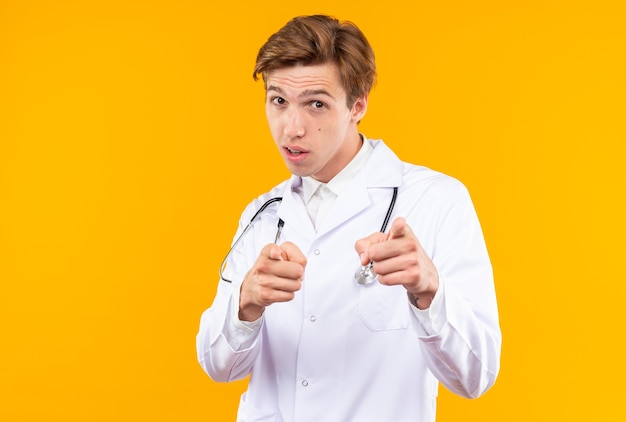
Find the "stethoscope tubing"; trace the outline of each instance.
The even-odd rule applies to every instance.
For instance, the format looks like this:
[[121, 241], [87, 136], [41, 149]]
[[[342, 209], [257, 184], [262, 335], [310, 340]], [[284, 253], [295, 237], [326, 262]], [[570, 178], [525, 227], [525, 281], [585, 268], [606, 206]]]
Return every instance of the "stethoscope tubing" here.
[[[232, 281], [224, 277], [223, 274], [227, 261], [233, 251], [257, 218], [267, 207], [276, 202], [281, 202], [283, 198], [281, 197], [273, 197], [265, 202], [256, 212], [242, 232], [232, 245], [222, 262], [219, 271], [220, 279], [228, 283], [232, 283]], [[376, 280], [376, 274], [372, 271], [373, 261], [371, 261], [367, 266], [362, 266], [355, 276], [359, 284], [366, 285], [371, 283]], [[386, 229], [394, 209], [398, 193], [398, 187], [393, 187], [393, 195], [389, 206], [380, 230], [381, 233], [384, 233]], [[277, 231], [274, 242], [277, 243], [284, 225], [284, 221], [279, 218], [277, 227]]]
[[[227, 279], [223, 276], [223, 271], [225, 268], [228, 259], [239, 242], [240, 242], [255, 220], [268, 206], [275, 202], [281, 202], [283, 197], [274, 197], [265, 202], [256, 212], [253, 216], [250, 221], [236, 240], [229, 250], [227, 254], [222, 262], [220, 266], [219, 273], [221, 279], [226, 282], [231, 283], [233, 282]], [[276, 236], [275, 242], [276, 242], [284, 224], [283, 220], [279, 218], [279, 229]]]
[[[377, 274], [374, 272], [373, 267], [374, 262], [371, 259], [368, 264], [360, 267], [355, 274], [355, 279], [359, 285], [369, 285], [377, 280]], [[398, 193], [398, 188], [394, 186], [393, 191], [393, 195], [384, 220], [380, 230], [381, 233], [384, 233], [393, 211]]]

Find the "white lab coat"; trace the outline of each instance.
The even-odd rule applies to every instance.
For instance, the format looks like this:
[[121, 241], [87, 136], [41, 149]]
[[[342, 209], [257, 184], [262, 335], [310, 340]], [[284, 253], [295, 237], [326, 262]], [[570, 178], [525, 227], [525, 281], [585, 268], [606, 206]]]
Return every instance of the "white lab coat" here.
[[[283, 196], [282, 203], [269, 206], [237, 246], [224, 274], [233, 284], [221, 281], [213, 304], [202, 316], [197, 339], [198, 360], [203, 368], [215, 381], [241, 380], [251, 373], [247, 393], [241, 397], [238, 421], [331, 422], [373, 422], [434, 421], [438, 381], [454, 392], [466, 397], [478, 397], [494, 383], [499, 370], [501, 341], [492, 271], [480, 226], [467, 191], [457, 180], [426, 168], [403, 163], [383, 142], [365, 140], [375, 147], [366, 164], [340, 196], [316, 233], [299, 196], [292, 189], [302, 181], [294, 176], [252, 202], [242, 214], [238, 235], [259, 207], [269, 198]], [[360, 264], [354, 245], [356, 241], [380, 229], [395, 186], [400, 188], [392, 218], [404, 217], [435, 264], [442, 279], [438, 310], [428, 317], [428, 334], [401, 286], [358, 285], [353, 277]], [[280, 239], [295, 243], [308, 258], [302, 288], [291, 302], [273, 304], [266, 309], [259, 328], [251, 330], [236, 320], [240, 284], [262, 247], [274, 240], [279, 216], [285, 223]]]

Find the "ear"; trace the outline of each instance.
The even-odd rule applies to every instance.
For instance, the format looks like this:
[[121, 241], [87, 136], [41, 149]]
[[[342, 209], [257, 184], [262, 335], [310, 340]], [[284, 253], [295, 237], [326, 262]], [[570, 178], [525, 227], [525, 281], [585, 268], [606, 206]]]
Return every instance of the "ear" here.
[[365, 115], [367, 110], [368, 102], [368, 94], [358, 98], [355, 102], [352, 107], [352, 120], [358, 123]]

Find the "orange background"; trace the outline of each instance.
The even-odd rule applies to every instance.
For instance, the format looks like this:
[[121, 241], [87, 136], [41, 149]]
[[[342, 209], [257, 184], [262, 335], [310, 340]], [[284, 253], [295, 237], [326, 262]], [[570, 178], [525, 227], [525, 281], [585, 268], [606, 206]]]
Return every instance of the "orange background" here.
[[625, 421], [624, 269], [626, 66], [626, 1], [387, 1], [373, 5], [332, 0], [251, 2], [78, 0], [57, 1], [1, 0], [0, 13], [0, 421], [232, 421], [245, 383], [217, 384], [204, 375], [196, 361], [194, 343], [200, 314], [211, 302], [218, 278], [218, 267], [229, 246], [241, 210], [248, 201], [288, 176], [271, 140], [264, 117], [262, 84], [253, 82], [251, 74], [257, 50], [267, 37], [295, 15], [323, 12], [356, 22], [368, 36], [377, 54], [379, 77], [362, 130], [370, 138], [382, 137], [405, 160], [426, 165], [462, 179], [474, 197], [494, 266], [504, 339], [501, 376], [495, 386], [482, 398], [471, 402], [441, 390], [438, 421]]

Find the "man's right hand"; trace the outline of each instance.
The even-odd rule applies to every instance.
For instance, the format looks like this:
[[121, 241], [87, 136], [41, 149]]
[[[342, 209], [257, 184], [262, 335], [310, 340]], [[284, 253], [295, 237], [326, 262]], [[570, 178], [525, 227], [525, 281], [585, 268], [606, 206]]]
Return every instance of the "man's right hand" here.
[[243, 321], [255, 321], [262, 315], [265, 307], [277, 302], [286, 302], [292, 300], [296, 293], [301, 287], [304, 271], [307, 261], [304, 255], [296, 245], [290, 242], [285, 242], [280, 245], [269, 244], [264, 247], [251, 270], [247, 273], [241, 287], [239, 310], [239, 319]]

